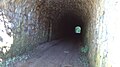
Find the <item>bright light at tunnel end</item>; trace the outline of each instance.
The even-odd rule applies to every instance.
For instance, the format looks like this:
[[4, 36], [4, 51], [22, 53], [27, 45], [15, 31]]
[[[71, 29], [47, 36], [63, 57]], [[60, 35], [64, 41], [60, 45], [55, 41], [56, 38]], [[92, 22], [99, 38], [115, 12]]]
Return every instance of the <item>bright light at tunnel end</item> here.
[[75, 29], [75, 33], [76, 33], [80, 34], [81, 32], [81, 27], [80, 26], [76, 26]]

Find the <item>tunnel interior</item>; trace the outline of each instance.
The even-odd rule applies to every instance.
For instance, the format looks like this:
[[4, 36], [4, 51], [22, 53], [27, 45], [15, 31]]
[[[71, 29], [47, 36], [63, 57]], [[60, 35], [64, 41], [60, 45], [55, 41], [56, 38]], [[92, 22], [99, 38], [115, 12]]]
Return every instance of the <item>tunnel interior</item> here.
[[[39, 18], [40, 21], [38, 22], [45, 23], [45, 29], [43, 30], [47, 31], [46, 34], [48, 31], [48, 35], [47, 36], [49, 41], [51, 41], [57, 39], [73, 39], [73, 41], [78, 41], [83, 43], [85, 38], [87, 27], [88, 24], [90, 24], [90, 21], [92, 17], [90, 16], [92, 16], [92, 12], [89, 11], [91, 11], [89, 7], [86, 7], [88, 6], [84, 4], [87, 2], [83, 1], [78, 1], [80, 0], [72, 1], [73, 0], [67, 1], [55, 1], [57, 0], [53, 1], [46, 2], [46, 4], [42, 5], [41, 6], [42, 9], [38, 12], [41, 12], [37, 15], [41, 16]], [[78, 25], [81, 29], [81, 33], [75, 33], [75, 29]], [[93, 8], [95, 8], [91, 6], [94, 6], [89, 3], [86, 4], [88, 4]], [[42, 24], [39, 24], [39, 28], [41, 25]]]
[[[33, 1], [25, 0], [25, 3], [24, 0], [14, 0], [11, 2], [5, 1], [4, 3], [4, 0], [0, 3], [0, 6], [2, 6], [1, 12], [0, 17], [3, 16], [7, 16], [5, 17], [4, 17], [6, 24], [11, 24], [11, 27], [7, 27], [6, 29], [8, 29], [7, 32], [12, 34], [13, 38], [10, 39], [13, 40], [13, 43], [9, 45], [11, 46], [10, 51], [11, 52], [8, 52], [9, 55], [7, 56], [18, 55], [25, 52], [23, 51], [28, 51], [35, 46], [39, 46], [36, 44], [39, 44], [47, 42], [58, 39], [63, 39], [70, 40], [76, 42], [81, 42], [83, 46], [84, 45], [88, 45], [90, 48], [90, 50], [88, 54], [89, 59], [94, 63], [90, 63], [92, 64], [96, 63], [93, 58], [94, 54], [98, 52], [96, 52], [97, 47], [94, 48], [95, 45], [97, 41], [98, 28], [97, 30], [96, 27], [97, 25], [99, 29], [99, 25], [96, 24], [102, 20], [98, 20], [102, 17], [99, 18], [99, 16], [103, 14], [99, 13], [101, 9], [99, 9], [97, 8], [99, 7], [101, 8], [100, 1], [92, 0], [91, 1], [87, 0], [35, 0]], [[77, 26], [81, 27], [81, 33], [75, 33], [75, 27]], [[5, 20], [7, 19], [8, 21]], [[4, 23], [3, 26], [5, 25]], [[78, 45], [80, 45], [79, 43]], [[74, 46], [76, 46], [75, 44]], [[12, 8], [14, 9], [11, 9]], [[10, 32], [9, 31], [10, 29]], [[15, 51], [17, 52], [14, 52]]]
[[81, 29], [81, 33], [75, 33], [75, 28], [76, 26], [80, 26], [82, 30], [83, 26], [83, 22], [80, 17], [72, 13], [68, 13], [70, 12], [67, 13], [62, 16], [61, 17], [59, 25], [59, 28], [61, 35], [62, 38], [75, 38], [73, 39], [77, 38], [76, 39], [82, 38], [79, 36], [82, 36], [82, 31]]
[[[90, 63], [91, 67], [113, 67], [111, 66], [104, 66], [107, 65], [113, 65], [113, 63], [109, 63], [108, 59], [111, 61], [116, 58], [117, 59], [113, 61], [118, 63], [118, 66], [114, 66], [117, 67], [119, 66], [119, 64], [116, 60], [118, 60], [119, 56], [120, 55], [116, 55], [116, 50], [115, 47], [119, 49], [118, 45], [119, 41], [117, 41], [120, 37], [118, 37], [119, 33], [119, 17], [120, 15], [117, 15], [120, 13], [119, 9], [120, 5], [118, 0], [112, 1], [114, 0], [0, 0], [0, 61], [1, 63], [1, 58], [5, 58], [12, 57], [16, 56], [33, 49], [33, 47], [35, 47], [42, 44], [43, 43], [59, 39], [64, 39], [74, 41], [82, 42], [83, 45], [87, 45], [89, 49], [88, 53], [87, 53]], [[81, 27], [81, 33], [75, 33], [75, 27], [77, 26]], [[117, 56], [113, 57], [115, 55]]]

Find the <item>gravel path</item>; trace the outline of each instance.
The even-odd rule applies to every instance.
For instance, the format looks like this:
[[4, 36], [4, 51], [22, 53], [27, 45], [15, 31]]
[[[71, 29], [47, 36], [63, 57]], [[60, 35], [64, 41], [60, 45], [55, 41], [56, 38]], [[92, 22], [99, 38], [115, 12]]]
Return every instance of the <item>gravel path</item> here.
[[46, 43], [43, 44], [39, 46], [32, 51], [29, 52], [30, 58], [25, 62], [19, 62], [14, 65], [16, 67], [89, 67], [89, 64], [88, 64], [86, 56], [84, 54], [80, 53], [80, 49], [79, 51], [80, 48], [77, 43], [74, 42], [70, 40], [54, 40], [54, 41]]

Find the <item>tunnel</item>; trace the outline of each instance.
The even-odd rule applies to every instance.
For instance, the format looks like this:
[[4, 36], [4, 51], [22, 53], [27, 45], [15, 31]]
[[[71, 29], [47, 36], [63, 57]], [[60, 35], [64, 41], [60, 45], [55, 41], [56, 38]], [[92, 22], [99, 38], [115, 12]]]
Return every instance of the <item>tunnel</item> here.
[[[9, 57], [11, 57], [15, 55], [20, 55], [26, 51], [26, 52], [29, 50], [34, 50], [32, 49], [33, 47], [35, 48], [39, 46], [43, 43], [50, 42], [56, 40], [64, 40], [59, 43], [64, 43], [60, 45], [57, 45], [60, 47], [52, 48], [54, 49], [53, 50], [57, 51], [59, 50], [55, 50], [56, 48], [60, 49], [67, 49], [69, 48], [71, 52], [74, 52], [70, 55], [76, 54], [73, 56], [79, 56], [79, 54], [78, 53], [82, 51], [80, 49], [82, 46], [85, 50], [87, 49], [86, 57], [87, 60], [88, 48], [85, 48], [84, 47], [89, 46], [88, 41], [89, 43], [89, 40], [94, 38], [94, 35], [93, 35], [95, 24], [93, 23], [97, 20], [93, 20], [97, 18], [97, 8], [99, 5], [97, 7], [97, 2], [93, 0], [92, 1], [84, 0], [86, 1], [80, 0], [59, 0], [61, 1], [55, 0], [46, 0], [36, 1], [38, 0], [33, 1], [25, 0], [27, 1], [23, 4], [22, 4], [24, 1], [15, 0], [15, 2], [13, 1], [10, 2], [14, 4], [12, 5], [6, 1], [2, 1], [5, 3], [8, 3], [8, 5], [4, 5], [4, 4], [1, 5], [3, 9], [1, 10], [3, 16], [5, 13], [6, 18], [9, 17], [7, 22], [6, 20], [5, 26], [7, 35], [8, 35], [12, 38], [11, 36], [13, 36], [13, 44], [11, 44], [11, 47], [7, 54], [6, 56]], [[80, 33], [76, 33], [75, 31], [76, 31], [75, 29], [78, 25], [81, 29]], [[10, 9], [11, 7], [14, 8], [9, 10], [12, 11], [14, 12], [5, 11]], [[69, 51], [63, 51], [65, 53], [69, 53]], [[17, 5], [16, 7], [13, 5], [16, 5], [19, 4], [17, 8]], [[14, 18], [12, 21], [12, 19], [9, 20], [10, 19], [9, 18]], [[11, 23], [11, 26], [9, 26], [9, 23]], [[88, 37], [87, 36], [87, 35], [92, 35]], [[60, 53], [61, 51], [63, 50], [59, 51]], [[59, 55], [62, 56], [62, 55], [63, 54]], [[75, 64], [80, 64], [78, 63], [77, 63]], [[35, 66], [34, 66], [32, 67], [37, 67]], [[8, 31], [11, 30], [10, 32]], [[28, 3], [28, 7], [27, 5]], [[48, 51], [51, 51], [52, 49], [51, 50]], [[75, 52], [73, 51], [77, 51]], [[74, 59], [76, 59], [75, 57]], [[84, 65], [82, 66], [84, 67]], [[65, 43], [67, 44], [64, 44]]]
[[[33, 50], [31, 53], [36, 53], [32, 55], [40, 54], [44, 54], [43, 58], [47, 56], [48, 55], [49, 57], [47, 58], [51, 59], [49, 54], [50, 54], [49, 50], [50, 51], [52, 52], [57, 51], [54, 53], [50, 53], [54, 56], [58, 55], [61, 59], [62, 55], [60, 53], [64, 52], [63, 53], [63, 56], [64, 55], [68, 54], [69, 56], [66, 57], [71, 57], [70, 52], [65, 50], [66, 49], [71, 50], [69, 51], [73, 52], [73, 57], [77, 57], [75, 56], [81, 57], [81, 55], [85, 55], [85, 58], [87, 58], [89, 63], [89, 67], [118, 67], [114, 65], [120, 64], [116, 62], [116, 61], [119, 56], [119, 55], [115, 52], [120, 50], [116, 50], [113, 48], [119, 49], [119, 48], [115, 46], [118, 46], [119, 41], [119, 14], [119, 4], [120, 2], [117, 0], [114, 1], [110, 0], [98, 0], [100, 1], [94, 0], [30, 0], [32, 1], [26, 0], [1, 0], [0, 2], [0, 67], [1, 65], [1, 61], [5, 59], [5, 61], [10, 58], [14, 58], [15, 56], [19, 56], [23, 55], [23, 54]], [[58, 39], [60, 42], [59, 41], [55, 47], [55, 45], [51, 46], [51, 43], [57, 42]], [[46, 50], [45, 49], [46, 53], [40, 52], [47, 47], [52, 47]], [[38, 64], [44, 60], [44, 59], [40, 61], [40, 58], [38, 63], [36, 60], [36, 64], [37, 62]], [[39, 49], [37, 48], [41, 49], [35, 52], [34, 51], [34, 49]], [[32, 66], [35, 67], [37, 66]]]
[[67, 12], [69, 13], [65, 14], [63, 15], [65, 16], [61, 16], [60, 23], [59, 24], [59, 28], [61, 35], [64, 39], [64, 37], [68, 38], [66, 37], [70, 38], [75, 37], [81, 38], [79, 37], [82, 36], [82, 31], [81, 34], [79, 34], [75, 33], [75, 27], [77, 26], [81, 26], [79, 27], [83, 28], [83, 23], [80, 17], [71, 13]]
[[[74, 38], [76, 40], [80, 40], [84, 41], [84, 39], [85, 33], [87, 29], [87, 25], [89, 24], [89, 20], [92, 19], [91, 16], [92, 13], [89, 13], [90, 9], [89, 11], [90, 8], [84, 5], [83, 7], [82, 2], [83, 1], [79, 1], [80, 0], [76, 1], [64, 1], [66, 2], [60, 1], [49, 1], [46, 5], [45, 7], [45, 4], [43, 8], [42, 6], [39, 14], [40, 18], [39, 16], [39, 22], [42, 22], [40, 23], [44, 22], [46, 27], [45, 28], [46, 32], [48, 32], [48, 42], [49, 40], [60, 39], [70, 39]], [[80, 34], [76, 33], [75, 32], [75, 27], [76, 27], [79, 26], [81, 27], [81, 32]], [[83, 3], [85, 3], [84, 0]], [[89, 6], [94, 6], [92, 5], [91, 5]], [[84, 9], [81, 8], [86, 8]]]

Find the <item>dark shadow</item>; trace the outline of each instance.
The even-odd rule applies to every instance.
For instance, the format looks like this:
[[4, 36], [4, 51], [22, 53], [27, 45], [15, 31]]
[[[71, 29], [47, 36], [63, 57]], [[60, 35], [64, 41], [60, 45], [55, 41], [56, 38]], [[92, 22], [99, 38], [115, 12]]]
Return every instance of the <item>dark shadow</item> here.
[[[63, 15], [60, 20], [59, 26], [58, 30], [59, 28], [59, 33], [61, 33], [60, 37], [61, 35], [61, 38], [68, 40], [71, 40], [75, 42], [82, 42], [83, 37], [82, 39], [82, 33], [83, 23], [80, 17], [72, 13], [67, 13]], [[76, 26], [80, 26], [81, 28], [81, 33], [75, 33], [75, 28]]]

